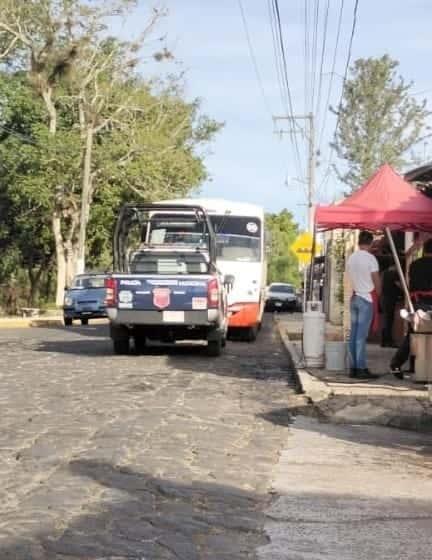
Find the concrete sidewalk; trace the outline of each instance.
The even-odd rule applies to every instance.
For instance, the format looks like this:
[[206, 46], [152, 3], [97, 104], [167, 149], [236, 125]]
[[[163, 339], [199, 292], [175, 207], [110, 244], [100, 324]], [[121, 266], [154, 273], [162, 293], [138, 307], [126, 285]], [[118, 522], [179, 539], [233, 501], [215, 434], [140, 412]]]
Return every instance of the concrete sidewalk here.
[[[393, 349], [384, 349], [372, 344], [368, 349], [369, 362], [371, 371], [380, 375], [379, 379], [372, 381], [357, 381], [350, 378], [346, 372], [330, 372], [323, 369], [305, 369], [301, 348], [301, 340], [302, 320], [301, 315], [279, 315], [276, 319], [281, 337], [296, 366], [300, 383], [304, 393], [313, 405], [316, 413], [322, 419], [336, 423], [371, 424], [414, 430], [432, 432], [432, 402], [426, 386], [417, 384], [407, 379], [400, 381], [387, 372]], [[327, 331], [336, 330], [333, 326], [327, 325]]]

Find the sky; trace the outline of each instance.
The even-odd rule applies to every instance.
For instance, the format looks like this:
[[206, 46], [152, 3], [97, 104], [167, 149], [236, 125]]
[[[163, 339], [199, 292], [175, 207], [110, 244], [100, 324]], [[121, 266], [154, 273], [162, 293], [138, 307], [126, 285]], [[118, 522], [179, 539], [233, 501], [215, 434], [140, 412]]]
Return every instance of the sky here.
[[[205, 161], [211, 178], [201, 187], [201, 196], [220, 197], [259, 204], [272, 213], [287, 207], [303, 227], [306, 222], [306, 179], [307, 142], [300, 129], [297, 135], [300, 155], [300, 166], [296, 159], [290, 135], [276, 133], [272, 115], [287, 115], [286, 105], [282, 101], [277, 74], [267, 0], [242, 0], [246, 22], [262, 85], [261, 90], [252, 61], [241, 13], [239, 0], [164, 0], [168, 13], [155, 32], [154, 37], [166, 35], [166, 44], [175, 56], [175, 62], [143, 65], [143, 72], [147, 75], [185, 72], [187, 98], [202, 99], [202, 111], [225, 125], [212, 144]], [[427, 91], [418, 98], [432, 98], [432, 82], [429, 71], [432, 49], [430, 22], [432, 18], [432, 1], [426, 0], [359, 0], [358, 17], [351, 59], [387, 54], [400, 61], [400, 72], [407, 81], [413, 81], [412, 93]], [[323, 66], [321, 102], [315, 117], [318, 156], [316, 201], [329, 203], [340, 195], [341, 186], [333, 175], [327, 173], [330, 155], [329, 143], [334, 134], [335, 118], [328, 110], [327, 100], [336, 39], [337, 21], [342, 0], [321, 0], [318, 34], [317, 69], [320, 65], [326, 3], [329, 2], [328, 28]], [[305, 60], [304, 55], [305, 33], [304, 11], [305, 1], [311, 14], [315, 4], [313, 0], [279, 0], [287, 61], [288, 75], [294, 113], [300, 115], [305, 113]], [[336, 107], [339, 102], [352, 25], [355, 0], [345, 0], [340, 40], [329, 104]], [[134, 17], [124, 23], [124, 32], [131, 37], [139, 33], [147, 21], [150, 2], [139, 0], [139, 7]], [[422, 158], [431, 159], [432, 144], [418, 146], [418, 153]], [[287, 121], [277, 121], [277, 127], [287, 131]], [[315, 89], [318, 98], [319, 82], [317, 78]], [[310, 44], [312, 40], [312, 30], [310, 26]]]

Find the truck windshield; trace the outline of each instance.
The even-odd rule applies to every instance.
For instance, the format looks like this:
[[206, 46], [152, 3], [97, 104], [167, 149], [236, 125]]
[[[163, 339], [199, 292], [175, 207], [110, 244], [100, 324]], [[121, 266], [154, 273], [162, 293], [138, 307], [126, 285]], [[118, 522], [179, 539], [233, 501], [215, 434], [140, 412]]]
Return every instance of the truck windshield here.
[[134, 253], [131, 258], [130, 267], [131, 273], [142, 274], [173, 274], [177, 275], [186, 274], [208, 274], [209, 270], [209, 265], [204, 254], [198, 253], [185, 254], [167, 253], [157, 253], [149, 251]]
[[261, 259], [262, 231], [260, 220], [256, 218], [240, 216], [220, 215], [212, 215], [210, 219], [217, 235], [217, 257], [223, 260], [242, 262], [259, 262]]

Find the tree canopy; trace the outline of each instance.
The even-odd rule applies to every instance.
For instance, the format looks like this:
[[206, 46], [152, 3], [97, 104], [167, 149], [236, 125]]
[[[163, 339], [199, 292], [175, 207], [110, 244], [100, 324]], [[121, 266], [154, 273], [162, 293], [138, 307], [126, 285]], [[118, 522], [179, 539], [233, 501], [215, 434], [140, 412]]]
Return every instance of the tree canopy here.
[[[139, 198], [147, 201], [185, 195], [196, 188], [207, 177], [203, 149], [222, 125], [200, 113], [199, 101], [186, 99], [181, 80], [172, 77], [155, 85], [143, 76], [139, 66], [146, 38], [162, 14], [155, 10], [143, 26], [143, 33], [137, 40], [125, 41], [108, 35], [107, 20], [128, 15], [135, 2], [128, 0], [97, 0], [89, 4], [86, 0], [0, 0], [0, 200], [1, 208], [0, 243], [3, 253], [0, 269], [0, 283], [8, 283], [13, 273], [26, 285], [25, 296], [33, 304], [43, 283], [46, 298], [52, 298], [52, 276], [56, 276], [57, 304], [61, 304], [63, 288], [79, 270], [80, 262], [85, 257], [87, 267], [109, 267], [111, 263], [111, 240], [114, 218], [120, 203]], [[153, 54], [159, 61], [171, 55], [163, 49]]]
[[407, 83], [398, 73], [399, 63], [385, 54], [379, 58], [357, 59], [351, 68], [350, 76], [346, 82], [341, 106], [338, 110], [338, 128], [334, 146], [337, 154], [343, 161], [342, 170], [338, 170], [339, 178], [353, 190], [362, 184], [382, 163], [388, 163], [400, 169], [405, 162], [407, 152], [421, 138], [428, 113], [425, 101], [419, 100], [410, 95], [411, 83]]
[[266, 227], [270, 237], [270, 253], [268, 259], [268, 282], [284, 282], [291, 283], [298, 286], [300, 282], [300, 276], [297, 258], [291, 249], [291, 247], [299, 233], [298, 225], [294, 221], [292, 213], [285, 209], [278, 213], [270, 213], [266, 215]]

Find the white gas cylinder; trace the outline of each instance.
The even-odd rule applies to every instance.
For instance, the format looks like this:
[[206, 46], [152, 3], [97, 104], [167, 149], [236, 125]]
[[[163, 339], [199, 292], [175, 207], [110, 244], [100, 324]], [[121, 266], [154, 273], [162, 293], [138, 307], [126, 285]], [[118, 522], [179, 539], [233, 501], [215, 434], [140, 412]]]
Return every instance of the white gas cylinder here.
[[317, 368], [323, 368], [325, 361], [325, 315], [322, 311], [322, 306], [321, 302], [307, 302], [306, 307], [306, 311], [303, 315], [303, 351], [306, 367]]

